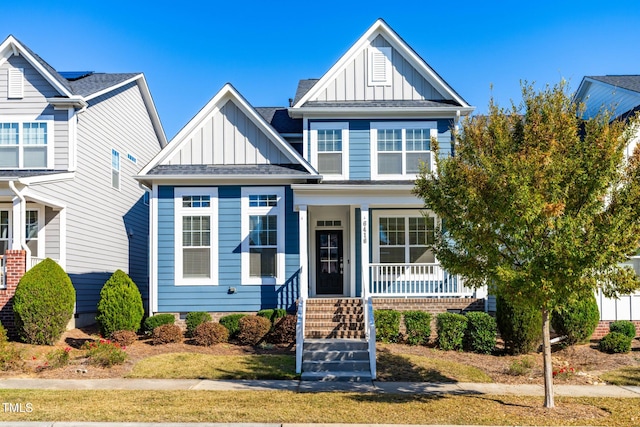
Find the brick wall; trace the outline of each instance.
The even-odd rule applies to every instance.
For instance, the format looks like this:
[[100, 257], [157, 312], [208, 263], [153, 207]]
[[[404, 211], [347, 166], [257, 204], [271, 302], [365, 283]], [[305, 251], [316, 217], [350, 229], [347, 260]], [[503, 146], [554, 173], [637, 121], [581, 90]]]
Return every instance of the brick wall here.
[[[600, 321], [595, 331], [590, 338], [593, 340], [598, 340], [602, 338], [609, 333], [609, 324], [613, 321]], [[640, 321], [633, 321], [636, 327], [636, 337], [639, 337], [638, 331], [640, 331]]]
[[0, 289], [0, 321], [10, 334], [15, 334], [14, 323], [14, 316], [12, 306], [12, 302], [15, 291], [19, 281], [26, 271], [26, 252], [23, 250], [9, 250], [5, 252], [4, 259], [6, 268], [5, 289]]

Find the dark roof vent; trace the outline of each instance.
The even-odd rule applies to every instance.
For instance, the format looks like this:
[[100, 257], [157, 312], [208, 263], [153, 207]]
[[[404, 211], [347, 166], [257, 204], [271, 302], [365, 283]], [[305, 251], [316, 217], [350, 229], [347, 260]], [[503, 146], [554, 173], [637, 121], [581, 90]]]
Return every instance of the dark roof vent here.
[[91, 75], [95, 72], [91, 71], [65, 71], [63, 72], [59, 72], [60, 75], [69, 81], [73, 81], [78, 80]]

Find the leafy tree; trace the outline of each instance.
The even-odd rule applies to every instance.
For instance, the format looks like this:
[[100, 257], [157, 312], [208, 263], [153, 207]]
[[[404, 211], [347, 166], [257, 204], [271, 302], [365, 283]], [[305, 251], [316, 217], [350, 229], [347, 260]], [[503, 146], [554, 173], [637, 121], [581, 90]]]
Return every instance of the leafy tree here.
[[492, 285], [492, 291], [516, 304], [526, 302], [541, 310], [544, 353], [545, 407], [554, 407], [549, 329], [550, 313], [563, 307], [585, 293], [601, 288], [609, 296], [631, 292], [640, 286], [634, 272], [620, 264], [637, 251], [640, 237], [640, 154], [637, 150], [626, 162], [624, 152], [635, 126], [612, 120], [605, 112], [591, 119], [581, 121], [582, 109], [568, 93], [564, 82], [537, 92], [529, 85], [522, 85], [523, 105], [502, 109], [491, 101], [487, 116], [477, 116], [463, 122], [453, 157], [437, 156], [437, 173], [423, 169], [416, 182], [415, 191], [446, 224], [436, 238], [433, 249], [444, 267], [453, 273], [463, 275], [471, 286]]

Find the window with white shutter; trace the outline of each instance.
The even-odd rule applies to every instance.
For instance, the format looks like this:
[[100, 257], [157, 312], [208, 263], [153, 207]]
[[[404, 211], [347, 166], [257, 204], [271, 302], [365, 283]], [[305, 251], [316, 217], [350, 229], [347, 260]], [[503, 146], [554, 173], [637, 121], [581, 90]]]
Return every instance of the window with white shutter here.
[[9, 68], [8, 71], [8, 98], [24, 98], [24, 70], [21, 68]]
[[387, 86], [391, 85], [392, 70], [391, 57], [391, 47], [370, 47], [369, 50], [368, 75], [368, 82], [369, 86]]

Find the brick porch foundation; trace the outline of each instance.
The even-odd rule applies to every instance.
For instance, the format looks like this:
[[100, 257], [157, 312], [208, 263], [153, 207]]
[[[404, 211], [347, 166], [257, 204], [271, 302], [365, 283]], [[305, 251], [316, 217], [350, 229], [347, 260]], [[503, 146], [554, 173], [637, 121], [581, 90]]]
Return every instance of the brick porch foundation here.
[[6, 279], [5, 277], [6, 288], [0, 290], [0, 321], [10, 335], [15, 335], [13, 305], [13, 297], [18, 283], [26, 271], [26, 252], [23, 250], [9, 250], [4, 253], [4, 258], [6, 269]]
[[[609, 333], [609, 324], [614, 321], [600, 321], [595, 331], [591, 336], [591, 340], [598, 340], [602, 338]], [[640, 321], [632, 321], [636, 327], [636, 337], [639, 337], [638, 331], [640, 331]]]

